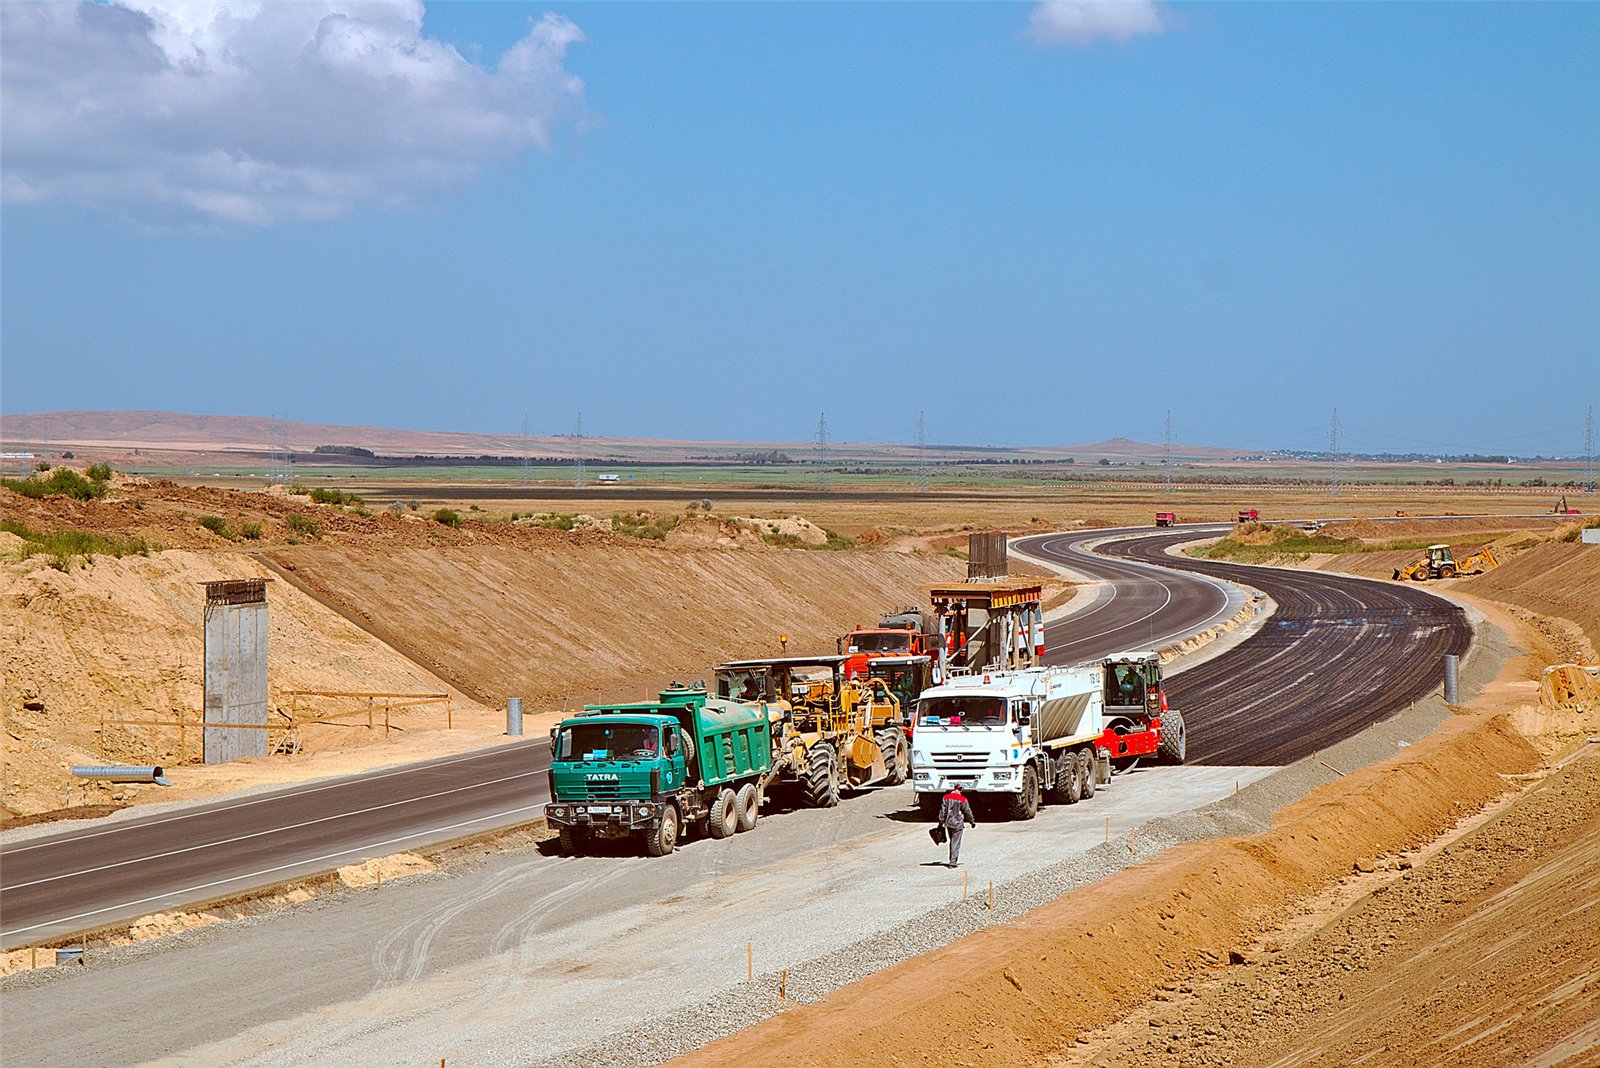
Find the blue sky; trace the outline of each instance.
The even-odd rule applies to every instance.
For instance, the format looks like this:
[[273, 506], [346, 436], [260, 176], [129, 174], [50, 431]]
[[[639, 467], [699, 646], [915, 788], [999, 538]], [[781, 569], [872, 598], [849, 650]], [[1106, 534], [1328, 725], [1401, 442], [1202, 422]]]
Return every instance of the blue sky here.
[[[211, 21], [139, 0], [142, 8], [5, 5], [0, 403], [5, 412], [141, 408], [458, 430], [568, 432], [579, 410], [591, 435], [805, 441], [824, 411], [834, 440], [910, 441], [920, 409], [935, 442], [1069, 445], [1119, 435], [1158, 441], [1170, 407], [1179, 441], [1253, 448], [1322, 448], [1336, 405], [1347, 450], [1580, 453], [1585, 410], [1600, 394], [1600, 4], [1233, 3], [1212, 5], [754, 4], [401, 5], [387, 21], [341, 4], [280, 5], [275, 22]], [[106, 117], [85, 121], [79, 101], [99, 97]]]

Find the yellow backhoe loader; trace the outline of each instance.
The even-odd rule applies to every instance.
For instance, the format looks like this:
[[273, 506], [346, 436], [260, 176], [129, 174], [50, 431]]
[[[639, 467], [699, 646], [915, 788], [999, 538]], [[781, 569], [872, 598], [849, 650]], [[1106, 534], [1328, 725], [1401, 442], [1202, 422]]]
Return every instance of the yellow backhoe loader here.
[[1486, 546], [1457, 563], [1448, 545], [1436, 544], [1428, 547], [1427, 556], [1405, 567], [1393, 570], [1393, 578], [1397, 580], [1406, 579], [1420, 581], [1430, 579], [1451, 578], [1461, 574], [1477, 574], [1498, 567], [1498, 562], [1491, 549]]

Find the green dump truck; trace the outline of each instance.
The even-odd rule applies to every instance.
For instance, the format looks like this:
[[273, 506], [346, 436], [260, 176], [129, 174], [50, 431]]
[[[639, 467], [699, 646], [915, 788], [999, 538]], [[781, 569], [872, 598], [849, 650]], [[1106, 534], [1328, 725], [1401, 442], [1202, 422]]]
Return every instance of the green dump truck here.
[[584, 711], [561, 722], [552, 732], [551, 800], [546, 807], [547, 822], [559, 832], [562, 852], [570, 856], [580, 852], [595, 838], [641, 837], [648, 856], [670, 855], [686, 828], [720, 839], [752, 828], [757, 820], [766, 778], [773, 765], [772, 718], [767, 708], [708, 696], [704, 688], [676, 685], [661, 692], [657, 702], [586, 707]]

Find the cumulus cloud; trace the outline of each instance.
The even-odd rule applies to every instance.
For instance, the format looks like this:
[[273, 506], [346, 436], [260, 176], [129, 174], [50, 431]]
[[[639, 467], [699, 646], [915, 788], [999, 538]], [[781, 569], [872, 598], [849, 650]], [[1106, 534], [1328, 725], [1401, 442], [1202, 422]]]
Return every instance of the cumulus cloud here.
[[1033, 7], [1023, 35], [1044, 46], [1061, 46], [1088, 47], [1103, 39], [1123, 44], [1137, 36], [1161, 34], [1167, 26], [1164, 14], [1153, 0], [1048, 0]]
[[583, 82], [565, 69], [567, 49], [585, 38], [571, 20], [547, 13], [490, 66], [469, 62], [452, 45], [424, 36], [422, 2], [201, 2], [197, 0], [111, 0], [105, 3], [0, 3], [0, 187], [9, 202], [73, 200], [154, 225], [243, 224], [336, 217], [367, 203], [401, 205], [468, 181], [484, 166], [548, 144], [560, 125], [582, 119]]

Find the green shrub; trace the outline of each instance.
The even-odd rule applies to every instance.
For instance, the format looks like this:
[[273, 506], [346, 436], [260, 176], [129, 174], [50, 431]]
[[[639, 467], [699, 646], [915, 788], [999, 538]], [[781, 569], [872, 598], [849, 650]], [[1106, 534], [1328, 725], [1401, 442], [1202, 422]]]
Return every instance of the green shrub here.
[[202, 516], [199, 521], [199, 525], [228, 540], [234, 540], [234, 536], [228, 527], [226, 522], [222, 517], [213, 515]]
[[638, 513], [633, 515], [614, 514], [611, 518], [613, 530], [626, 536], [654, 540], [662, 540], [677, 524], [677, 517], [661, 517], [648, 513]]
[[35, 475], [22, 479], [0, 479], [0, 484], [24, 496], [34, 499], [42, 499], [48, 496], [66, 496], [81, 500], [97, 499], [104, 496], [106, 489], [104, 482], [91, 481], [69, 468], [55, 469], [46, 479]]
[[807, 546], [804, 540], [794, 534], [782, 532], [768, 532], [761, 535], [763, 541], [770, 546], [781, 548], [806, 548]]
[[35, 471], [42, 473], [51, 470], [51, 465], [45, 461], [40, 461], [35, 464]]
[[548, 514], [530, 515], [531, 526], [547, 529], [572, 530], [576, 526], [577, 518], [576, 514], [560, 514], [550, 513]]
[[458, 529], [462, 526], [462, 519], [459, 513], [449, 508], [439, 508], [432, 514], [432, 518], [440, 524]]
[[286, 525], [291, 532], [310, 538], [317, 538], [320, 534], [320, 528], [318, 523], [303, 514], [297, 513], [291, 513], [286, 519]]
[[337, 505], [341, 506], [348, 505], [360, 507], [364, 504], [363, 498], [358, 495], [335, 489], [319, 487], [309, 490], [309, 497], [313, 503]]
[[112, 470], [109, 464], [103, 463], [91, 465], [86, 469], [87, 476], [93, 481], [98, 482], [108, 482], [112, 476]]
[[82, 557], [86, 560], [93, 555], [105, 555], [119, 557], [130, 555], [147, 555], [151, 547], [141, 538], [125, 539], [101, 535], [88, 531], [66, 529], [43, 533], [33, 531], [20, 521], [0, 520], [0, 529], [23, 539], [24, 543], [21, 552], [23, 558], [41, 554], [50, 556], [50, 566], [65, 572], [76, 558]]
[[827, 528], [823, 528], [828, 540], [819, 547], [825, 550], [844, 550], [856, 547], [857, 543], [853, 538], [839, 533]]
[[262, 529], [259, 523], [251, 522], [240, 524], [239, 533], [240, 537], [247, 540], [259, 540], [262, 535]]

